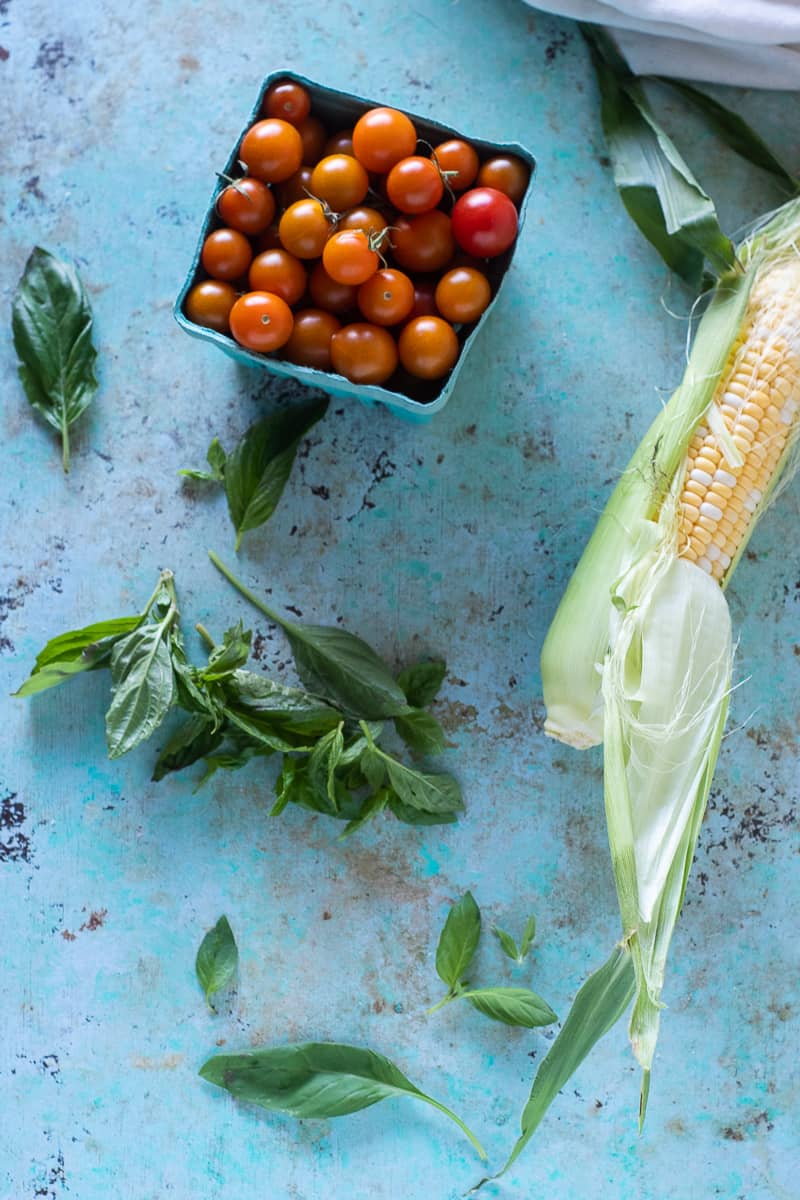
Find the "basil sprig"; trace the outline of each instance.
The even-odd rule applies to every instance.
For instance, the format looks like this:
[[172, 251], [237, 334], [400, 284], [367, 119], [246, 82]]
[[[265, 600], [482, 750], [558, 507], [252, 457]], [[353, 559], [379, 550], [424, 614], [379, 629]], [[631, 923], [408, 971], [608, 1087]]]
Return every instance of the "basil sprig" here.
[[[393, 723], [416, 753], [435, 753], [445, 744], [440, 725], [432, 715], [407, 703], [407, 695], [388, 667], [365, 641], [342, 629], [287, 622], [264, 605], [213, 556], [220, 569], [236, 588], [286, 631], [304, 687], [292, 687], [247, 669], [252, 634], [239, 621], [226, 630], [219, 645], [202, 625], [196, 626], [207, 647], [207, 662], [196, 667], [187, 660], [172, 572], [164, 571], [142, 614], [103, 622], [56, 637], [38, 654], [33, 672], [16, 694], [24, 697], [57, 685], [83, 670], [110, 668], [111, 700], [106, 719], [109, 757], [120, 757], [160, 730], [170, 711], [180, 710], [184, 719], [167, 736], [152, 771], [154, 781], [203, 761], [206, 766], [200, 784], [220, 770], [241, 770], [254, 759], [282, 755], [271, 814], [277, 816], [290, 804], [345, 822], [341, 837], [349, 837], [386, 811], [403, 823], [422, 825], [452, 822], [464, 807], [459, 784], [451, 775], [417, 769], [381, 743]], [[427, 681], [414, 700], [433, 699], [444, 676], [444, 663], [420, 664], [401, 675]], [[403, 723], [416, 730], [411, 736]]]
[[20, 361], [18, 372], [30, 405], [61, 435], [63, 471], [69, 472], [70, 458], [69, 428], [87, 408], [98, 388], [94, 368], [96, 352], [92, 342], [92, 312], [88, 297], [75, 267], [39, 247], [35, 247], [28, 259], [13, 300], [12, 313], [12, 330], [15, 349]]

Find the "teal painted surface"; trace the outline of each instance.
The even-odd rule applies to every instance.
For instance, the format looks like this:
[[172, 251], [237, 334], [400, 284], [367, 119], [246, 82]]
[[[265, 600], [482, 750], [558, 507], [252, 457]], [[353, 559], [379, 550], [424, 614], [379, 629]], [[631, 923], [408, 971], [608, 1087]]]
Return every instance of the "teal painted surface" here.
[[[95, 304], [102, 394], [75, 434], [72, 475], [64, 479], [55, 443], [25, 407], [8, 339], [3, 341], [2, 695], [16, 688], [48, 635], [138, 605], [163, 565], [175, 569], [187, 628], [198, 618], [215, 631], [245, 609], [207, 564], [207, 546], [233, 559], [224, 501], [178, 482], [177, 467], [200, 464], [212, 434], [229, 444], [254, 416], [293, 387], [245, 370], [180, 332], [171, 315], [211, 186], [263, 76], [276, 65], [530, 146], [540, 163], [537, 191], [513, 269], [446, 410], [427, 427], [411, 427], [381, 410], [341, 403], [317, 428], [270, 526], [246, 537], [239, 561], [242, 575], [315, 621], [344, 620], [397, 662], [444, 651], [452, 669], [439, 711], [453, 741], [446, 762], [461, 777], [470, 811], [457, 827], [416, 832], [385, 823], [342, 845], [333, 826], [299, 811], [269, 822], [270, 771], [254, 766], [195, 795], [189, 778], [150, 784], [151, 747], [113, 764], [103, 758], [103, 677], [86, 678], [28, 704], [3, 700], [3, 744], [0, 1197], [106, 1199], [455, 1200], [481, 1173], [471, 1149], [437, 1113], [397, 1101], [333, 1123], [299, 1123], [236, 1106], [195, 1074], [222, 1038], [228, 1050], [289, 1039], [332, 1038], [372, 1045], [469, 1120], [500, 1166], [548, 1035], [504, 1029], [454, 1004], [428, 1020], [423, 1011], [438, 995], [433, 949], [448, 903], [470, 886], [490, 921], [518, 931], [532, 909], [540, 931], [530, 968], [507, 969], [490, 937], [480, 952], [480, 978], [534, 985], [562, 1016], [585, 974], [605, 958], [619, 928], [603, 823], [599, 753], [579, 755], [542, 738], [537, 657], [547, 623], [599, 508], [659, 401], [681, 374], [685, 321], [688, 299], [664, 274], [620, 209], [605, 166], [584, 50], [569, 26], [506, 0], [267, 6], [191, 4], [1, 2], [3, 111], [3, 311], [33, 242], [76, 258]], [[493, 1196], [678, 1200], [693, 1196], [780, 1200], [795, 1195], [798, 1160], [798, 720], [800, 617], [794, 488], [762, 525], [731, 590], [742, 678], [675, 947], [645, 1138], [636, 1138], [637, 1076], [621, 1026], [609, 1036], [558, 1100], [532, 1145]], [[685, 127], [729, 228], [777, 201], [776, 193], [712, 143], [670, 98], [670, 126]], [[225, 911], [243, 954], [238, 992], [216, 1017], [209, 1016], [192, 971], [200, 936]], [[736, 104], [793, 163], [800, 161], [796, 98], [735, 93]], [[282, 639], [258, 620], [264, 667], [289, 676]]]

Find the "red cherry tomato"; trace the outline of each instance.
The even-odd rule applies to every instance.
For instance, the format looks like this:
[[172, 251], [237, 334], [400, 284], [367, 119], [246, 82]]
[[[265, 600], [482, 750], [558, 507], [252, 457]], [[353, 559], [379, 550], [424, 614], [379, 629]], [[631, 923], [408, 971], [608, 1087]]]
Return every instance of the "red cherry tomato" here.
[[308, 198], [311, 189], [310, 184], [313, 167], [303, 165], [288, 179], [275, 187], [275, 191], [280, 208], [284, 210], [300, 200]]
[[468, 190], [457, 201], [452, 212], [452, 226], [453, 234], [459, 246], [469, 254], [482, 258], [490, 258], [501, 254], [511, 246], [516, 237], [518, 226], [517, 212], [512, 201], [504, 194], [492, 188], [482, 187]]
[[459, 139], [453, 139], [436, 146], [434, 152], [437, 163], [442, 171], [455, 174], [448, 174], [448, 182], [453, 191], [460, 192], [471, 186], [475, 179], [479, 168], [479, 161], [478, 156], [474, 148], [464, 141]]
[[396, 370], [398, 357], [397, 346], [392, 336], [385, 329], [366, 323], [356, 323], [344, 327], [331, 338], [331, 354], [333, 370], [357, 384], [379, 384], [385, 382]]
[[277, 223], [273, 223], [261, 234], [255, 239], [256, 253], [259, 253], [269, 249], [282, 248], [282, 244], [280, 240], [278, 227]]
[[436, 305], [443, 318], [450, 322], [459, 324], [473, 322], [484, 312], [491, 299], [491, 288], [487, 277], [481, 272], [469, 267], [460, 267], [451, 270], [443, 276], [436, 287], [435, 296]]
[[266, 116], [281, 119], [297, 127], [309, 115], [311, 104], [311, 99], [307, 90], [299, 83], [289, 80], [283, 80], [272, 84], [265, 95], [262, 107]]
[[264, 353], [276, 350], [287, 342], [292, 332], [293, 318], [290, 308], [279, 296], [265, 292], [248, 292], [239, 298], [230, 311], [230, 328], [235, 340], [248, 349]]
[[342, 154], [335, 154], [324, 157], [314, 166], [311, 179], [310, 190], [314, 196], [324, 201], [336, 212], [340, 212], [359, 204], [363, 201], [369, 187], [369, 177], [364, 167], [354, 157]]
[[398, 324], [408, 316], [414, 304], [414, 286], [410, 278], [402, 272], [392, 269], [379, 270], [359, 288], [357, 301], [361, 313], [368, 322], [381, 326], [390, 326]]
[[435, 208], [442, 198], [444, 187], [440, 172], [435, 163], [430, 159], [419, 156], [410, 156], [398, 162], [391, 168], [386, 181], [386, 191], [389, 201], [401, 212], [413, 214], [425, 212]]
[[392, 108], [378, 107], [368, 111], [357, 122], [353, 130], [353, 153], [367, 170], [384, 174], [403, 158], [413, 155], [416, 148], [417, 134], [414, 125], [406, 115]]
[[415, 318], [405, 325], [400, 335], [398, 349], [401, 363], [410, 374], [422, 379], [437, 379], [446, 374], [454, 365], [459, 353], [458, 339], [451, 325], [437, 316]]
[[338, 132], [329, 137], [324, 146], [323, 151], [324, 155], [341, 154], [345, 154], [353, 156], [353, 129], [347, 129]]
[[332, 337], [341, 327], [339, 320], [329, 312], [318, 309], [310, 308], [295, 313], [292, 333], [284, 348], [283, 356], [290, 362], [324, 371], [330, 371], [332, 366], [330, 345]]
[[391, 232], [392, 254], [398, 265], [407, 271], [424, 273], [442, 270], [450, 263], [456, 248], [449, 216], [440, 210], [435, 209], [414, 217], [400, 217], [393, 222]]
[[267, 183], [281, 182], [289, 178], [299, 169], [303, 156], [303, 145], [300, 134], [294, 126], [280, 119], [268, 118], [253, 125], [243, 137], [238, 156], [247, 166], [249, 174]]
[[321, 261], [313, 267], [309, 281], [309, 291], [312, 299], [317, 307], [338, 315], [343, 315], [352, 311], [356, 306], [358, 289], [354, 286], [340, 283], [329, 276]]
[[247, 272], [252, 258], [252, 249], [249, 241], [242, 233], [232, 229], [223, 228], [213, 231], [205, 240], [201, 254], [202, 264], [207, 273], [216, 279], [230, 282], [237, 279]]
[[414, 283], [414, 303], [409, 316], [412, 319], [419, 316], [439, 316], [435, 300], [436, 278], [417, 278]]
[[327, 273], [337, 282], [354, 286], [362, 284], [378, 270], [379, 260], [377, 253], [370, 247], [368, 235], [359, 230], [345, 230], [334, 234], [326, 241], [322, 254], [322, 262]]
[[526, 164], [514, 155], [500, 155], [487, 160], [480, 168], [477, 178], [477, 186], [482, 187], [490, 187], [506, 194], [516, 206], [522, 201], [529, 181], [530, 171]]
[[322, 155], [327, 134], [324, 125], [319, 119], [312, 115], [305, 118], [297, 127], [301, 138], [303, 148], [302, 159], [303, 165], [314, 166]]
[[211, 279], [195, 284], [187, 295], [184, 304], [184, 309], [187, 317], [196, 324], [225, 333], [229, 332], [229, 315], [238, 295], [230, 284]]
[[283, 249], [271, 249], [263, 252], [255, 257], [250, 267], [248, 279], [250, 290], [268, 292], [279, 296], [290, 306], [298, 302], [305, 292], [307, 281], [307, 272], [301, 261]]
[[225, 225], [247, 235], [257, 235], [264, 231], [274, 219], [276, 206], [272, 191], [266, 184], [252, 177], [244, 177], [222, 191], [217, 200], [217, 210]]

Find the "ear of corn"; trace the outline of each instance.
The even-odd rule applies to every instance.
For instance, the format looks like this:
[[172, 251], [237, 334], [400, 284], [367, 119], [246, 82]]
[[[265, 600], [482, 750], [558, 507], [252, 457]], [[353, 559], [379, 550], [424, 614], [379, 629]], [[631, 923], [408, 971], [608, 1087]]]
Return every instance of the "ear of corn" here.
[[630, 1026], [631, 1042], [645, 1073], [644, 1103], [657, 1036], [667, 953], [684, 894], [726, 719], [732, 667], [731, 622], [723, 592], [759, 517], [795, 464], [800, 407], [800, 201], [794, 200], [738, 248], [740, 269], [722, 279], [700, 324], [683, 381], [653, 425], [616, 488], [561, 602], [542, 651], [542, 673], [549, 734], [578, 747], [603, 741], [606, 815], [625, 943], [630, 947], [636, 974], [636, 993]]

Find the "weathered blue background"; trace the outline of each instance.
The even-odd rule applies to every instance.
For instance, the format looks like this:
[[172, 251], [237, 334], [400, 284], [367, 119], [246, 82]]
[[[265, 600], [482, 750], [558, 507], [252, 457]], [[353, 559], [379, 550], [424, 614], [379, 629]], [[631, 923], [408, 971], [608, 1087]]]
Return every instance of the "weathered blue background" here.
[[[530, 967], [514, 972], [487, 934], [481, 978], [537, 986], [562, 1016], [584, 975], [607, 955], [619, 928], [604, 831], [599, 753], [579, 755], [542, 738], [537, 656], [547, 623], [597, 512], [660, 399], [679, 380], [690, 298], [666, 276], [624, 215], [608, 175], [584, 48], [571, 27], [509, 0], [289, 4], [0, 0], [3, 316], [31, 245], [38, 242], [77, 260], [95, 304], [102, 391], [76, 432], [72, 476], [64, 478], [53, 436], [34, 419], [17, 384], [10, 338], [3, 338], [2, 694], [19, 685], [43, 640], [60, 630], [139, 606], [163, 565], [175, 569], [188, 627], [200, 618], [215, 632], [246, 609], [208, 565], [207, 546], [234, 558], [223, 499], [179, 484], [177, 467], [200, 463], [212, 434], [229, 442], [286, 387], [245, 371], [179, 332], [170, 315], [212, 184], [264, 74], [282, 66], [535, 150], [540, 176], [513, 272], [448, 409], [427, 429], [405, 424], [385, 412], [338, 404], [316, 431], [272, 523], [246, 538], [239, 562], [243, 576], [319, 622], [342, 618], [399, 664], [426, 652], [445, 652], [452, 669], [439, 711], [453, 741], [447, 764], [462, 778], [470, 812], [456, 828], [415, 832], [388, 821], [342, 845], [332, 824], [299, 811], [268, 821], [271, 773], [258, 765], [194, 795], [189, 777], [149, 784], [152, 746], [112, 765], [104, 759], [105, 678], [96, 675], [29, 703], [3, 701], [0, 1195], [6, 1200], [46, 1197], [235, 1200], [455, 1200], [479, 1175], [479, 1163], [453, 1126], [423, 1107], [397, 1101], [335, 1123], [299, 1123], [237, 1106], [195, 1075], [209, 1052], [292, 1039], [331, 1038], [373, 1045], [469, 1119], [500, 1166], [548, 1035], [504, 1029], [456, 1005], [428, 1020], [423, 1012], [438, 994], [432, 951], [449, 901], [471, 886], [486, 916], [516, 931], [533, 908], [542, 933]], [[799, 1163], [797, 761], [800, 607], [796, 490], [764, 522], [730, 592], [740, 639], [740, 688], [675, 948], [646, 1135], [636, 1138], [637, 1076], [622, 1026], [606, 1039], [558, 1101], [528, 1152], [493, 1195], [683, 1200], [688, 1196], [794, 1197]], [[659, 100], [734, 227], [779, 199], [772, 187], [709, 140], [668, 95]], [[238, 992], [217, 1017], [208, 1015], [192, 971], [198, 940], [223, 911], [230, 917], [243, 954]], [[728, 94], [796, 167], [800, 162], [797, 98]], [[255, 620], [264, 668], [286, 663], [283, 639]]]

